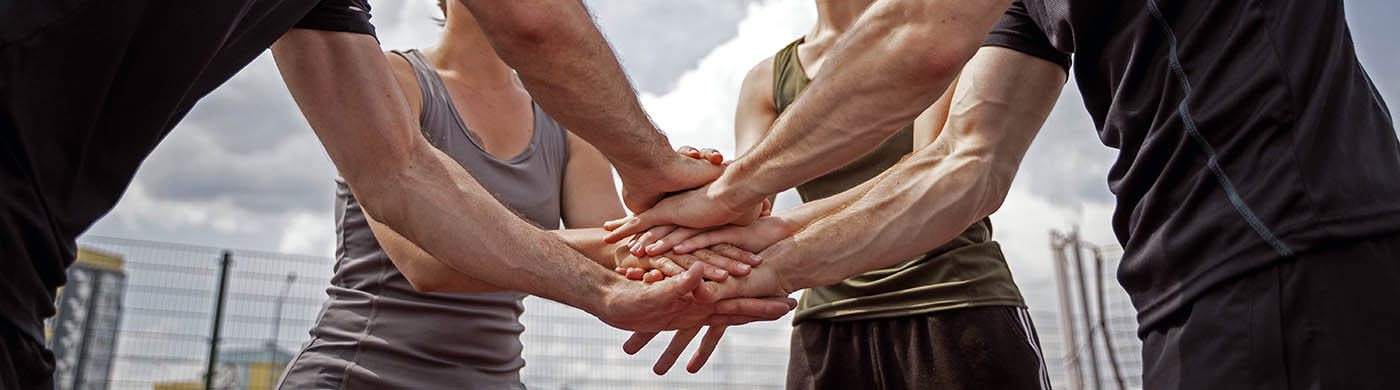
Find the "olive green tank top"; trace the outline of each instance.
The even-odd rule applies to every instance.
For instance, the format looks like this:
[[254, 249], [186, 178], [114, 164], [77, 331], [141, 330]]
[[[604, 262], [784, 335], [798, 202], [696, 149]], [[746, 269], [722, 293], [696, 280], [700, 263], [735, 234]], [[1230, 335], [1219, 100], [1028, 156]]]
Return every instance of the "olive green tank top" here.
[[[801, 298], [794, 321], [819, 320], [859, 320], [907, 316], [975, 306], [1025, 306], [998, 244], [991, 239], [992, 227], [989, 219], [983, 219], [971, 225], [955, 239], [931, 251], [893, 266], [861, 274], [829, 286], [808, 289]], [[911, 124], [862, 157], [827, 174], [797, 186], [797, 190], [804, 202], [815, 201], [855, 187], [891, 167], [913, 150], [913, 128]], [[798, 39], [779, 51], [774, 58], [774, 90], [775, 106], [780, 113], [793, 103], [810, 82], [798, 58], [797, 49], [804, 39]]]

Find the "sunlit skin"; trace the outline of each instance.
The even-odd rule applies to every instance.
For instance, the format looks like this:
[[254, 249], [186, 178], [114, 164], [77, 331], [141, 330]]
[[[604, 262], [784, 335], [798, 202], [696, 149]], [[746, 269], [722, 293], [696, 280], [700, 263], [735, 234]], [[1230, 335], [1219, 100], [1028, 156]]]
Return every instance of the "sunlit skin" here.
[[[446, 267], [492, 286], [521, 291], [581, 308], [613, 326], [626, 329], [657, 330], [691, 327], [701, 323], [730, 323], [746, 319], [776, 319], [792, 307], [788, 300], [737, 300], [706, 303], [709, 289], [696, 269], [674, 278], [651, 284], [633, 282], [588, 259], [556, 234], [544, 232], [497, 203], [457, 162], [431, 146], [419, 135], [416, 118], [373, 36], [353, 33], [292, 29], [271, 48], [284, 81], [330, 157], [367, 213], [416, 245]], [[613, 162], [623, 179], [626, 204], [645, 207], [648, 199], [708, 182], [721, 173], [722, 166], [676, 154], [647, 118], [616, 60], [582, 6], [575, 1], [526, 0], [507, 2], [463, 0], [461, 4], [472, 10], [492, 47], [518, 73], [520, 82], [540, 106]], [[489, 228], [460, 221], [493, 221]], [[537, 260], [528, 262], [510, 261], [523, 255]]]
[[[742, 157], [759, 164], [780, 159], [804, 160], [803, 150], [840, 161], [835, 154], [820, 154], [832, 146], [830, 138], [819, 136], [822, 127], [801, 130], [815, 133], [800, 140], [815, 146], [784, 149], [781, 134], [794, 123], [844, 123], [846, 133], [872, 133], [884, 136], [898, 127], [857, 119], [868, 112], [831, 112], [820, 115], [810, 107], [837, 107], [865, 99], [884, 102], [881, 111], [904, 123], [915, 122], [915, 151], [886, 172], [848, 191], [755, 221], [747, 226], [733, 225], [716, 229], [671, 228], [667, 233], [638, 239], [655, 242], [641, 246], [645, 252], [685, 252], [724, 241], [759, 254], [764, 263], [744, 278], [734, 278], [721, 283], [715, 295], [788, 294], [804, 288], [827, 285], [867, 271], [882, 268], [937, 247], [1000, 207], [1026, 149], [1048, 115], [1066, 79], [1065, 71], [1056, 64], [1008, 49], [992, 47], [975, 49], [960, 75], [947, 76], [954, 85], [939, 97], [910, 97], [908, 89], [943, 91], [944, 76], [919, 75], [911, 70], [934, 71], [903, 59], [920, 57], [938, 49], [910, 47], [901, 52], [881, 49], [878, 36], [866, 32], [893, 29], [869, 25], [912, 23], [911, 17], [947, 21], [922, 12], [948, 7], [977, 8], [970, 4], [889, 0], [875, 3], [823, 56], [819, 50], [798, 53], [811, 74], [813, 65], [822, 68], [806, 92], [777, 120], [771, 109], [764, 111], [762, 99], [771, 101], [771, 62], [757, 66], [746, 79], [735, 121], [739, 147], [768, 148], [773, 160], [756, 159], [753, 149]], [[916, 29], [929, 42], [977, 42], [990, 26], [992, 16], [966, 18], [963, 29], [945, 30], [943, 25]], [[650, 211], [629, 219], [611, 221], [604, 226], [624, 235], [685, 219], [682, 211], [674, 209]], [[679, 330], [655, 368], [659, 373], [668, 369], [682, 349], [673, 344], [690, 342], [698, 329]], [[697, 371], [712, 350], [708, 336], [687, 369]], [[640, 349], [655, 333], [638, 332], [625, 346]], [[845, 71], [862, 62], [881, 64], [881, 72]], [[786, 188], [774, 186], [758, 192], [766, 197]], [[795, 185], [791, 175], [771, 178]], [[841, 89], [862, 92], [839, 95]], [[978, 9], [970, 14], [995, 12]]]

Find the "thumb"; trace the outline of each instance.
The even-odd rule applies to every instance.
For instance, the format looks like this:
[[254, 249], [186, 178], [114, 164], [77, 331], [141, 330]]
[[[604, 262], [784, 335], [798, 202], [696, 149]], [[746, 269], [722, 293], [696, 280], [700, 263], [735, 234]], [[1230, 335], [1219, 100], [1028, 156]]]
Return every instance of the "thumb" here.
[[667, 301], [674, 301], [692, 292], [696, 292], [698, 297], [702, 291], [709, 292], [704, 288], [700, 288], [703, 282], [702, 267], [693, 267], [685, 272], [675, 276], [666, 279], [652, 285], [660, 289], [661, 296], [657, 298]]

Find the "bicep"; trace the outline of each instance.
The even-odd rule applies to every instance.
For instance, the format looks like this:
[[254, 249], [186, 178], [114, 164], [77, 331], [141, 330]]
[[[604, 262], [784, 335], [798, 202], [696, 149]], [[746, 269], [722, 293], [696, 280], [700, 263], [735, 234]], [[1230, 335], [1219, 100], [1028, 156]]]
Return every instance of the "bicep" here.
[[576, 228], [599, 227], [606, 221], [626, 216], [617, 192], [613, 179], [611, 166], [597, 149], [572, 133], [567, 133], [569, 152], [569, 157], [565, 167], [561, 203], [561, 214], [565, 227], [572, 229]]
[[990, 46], [981, 48], [964, 69], [952, 96], [944, 131], [955, 137], [980, 139], [990, 137], [1004, 141], [1003, 137], [1012, 136], [1015, 140], [1012, 145], [1027, 146], [1049, 115], [1066, 81], [1066, 75], [1062, 67], [1053, 62], [1018, 51], [1001, 47]]

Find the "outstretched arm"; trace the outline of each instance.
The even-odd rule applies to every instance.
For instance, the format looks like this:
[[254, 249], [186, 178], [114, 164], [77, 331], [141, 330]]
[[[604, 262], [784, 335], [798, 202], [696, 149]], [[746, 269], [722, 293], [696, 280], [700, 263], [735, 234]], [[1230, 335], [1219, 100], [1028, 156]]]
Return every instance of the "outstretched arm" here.
[[666, 193], [697, 187], [715, 179], [722, 171], [721, 167], [674, 154], [667, 139], [648, 118], [612, 51], [579, 0], [459, 0], [474, 14], [495, 50], [518, 74], [525, 87], [541, 106], [563, 125], [599, 149], [615, 166], [623, 182], [623, 200], [630, 209], [639, 212], [650, 207]]
[[[819, 176], [862, 156], [914, 119], [940, 96], [967, 60], [976, 52], [987, 32], [1008, 7], [1012, 0], [880, 0], [863, 13], [852, 29], [841, 37], [827, 62], [801, 97], [778, 118], [768, 136], [747, 154], [734, 161], [719, 179], [709, 185], [664, 200], [652, 213], [670, 215], [665, 222], [693, 227], [708, 227], [740, 219], [743, 206]], [[639, 223], [620, 227], [608, 239], [618, 239], [650, 228]]]
[[[851, 200], [840, 203], [810, 204], [814, 209], [798, 211], [806, 216], [822, 214], [791, 237], [763, 250], [764, 267], [755, 268], [748, 278], [723, 282], [733, 289], [719, 295], [764, 292], [768, 294], [786, 293], [803, 288], [828, 285], [850, 276], [885, 267], [924, 252], [953, 239], [970, 224], [994, 212], [1002, 204], [1024, 154], [1055, 103], [1066, 78], [1065, 69], [1054, 63], [1006, 48], [983, 47], [965, 69], [956, 88], [944, 131], [928, 146], [916, 152], [880, 176], [840, 196]], [[701, 235], [685, 245], [704, 245], [714, 240]]]
[[[697, 324], [713, 313], [737, 309], [764, 318], [781, 317], [785, 303], [756, 300], [702, 306], [687, 300], [691, 293], [704, 294], [698, 274], [690, 273], [648, 286], [629, 281], [604, 268], [590, 263], [561, 240], [530, 225], [496, 202], [458, 163], [429, 145], [421, 136], [373, 36], [352, 33], [292, 29], [273, 46], [274, 56], [287, 86], [331, 158], [366, 211], [453, 268], [492, 285], [522, 291], [584, 309], [613, 326], [629, 329], [657, 330]], [[513, 261], [523, 253], [539, 261]], [[491, 225], [465, 224], [461, 221], [491, 221]]]

